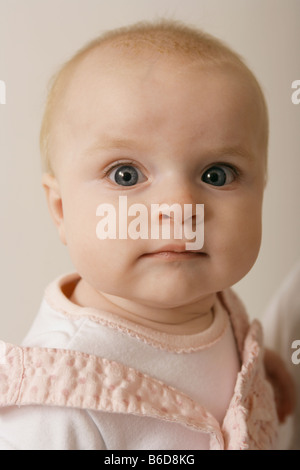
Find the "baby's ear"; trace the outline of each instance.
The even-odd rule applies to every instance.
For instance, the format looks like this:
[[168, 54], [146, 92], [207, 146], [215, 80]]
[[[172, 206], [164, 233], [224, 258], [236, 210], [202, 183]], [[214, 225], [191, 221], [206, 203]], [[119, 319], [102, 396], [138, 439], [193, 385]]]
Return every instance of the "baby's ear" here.
[[67, 245], [65, 233], [64, 223], [63, 208], [62, 200], [59, 185], [57, 179], [52, 175], [48, 173], [44, 173], [42, 177], [42, 184], [45, 190], [46, 196], [47, 201], [50, 214], [58, 230], [59, 236], [63, 244]]

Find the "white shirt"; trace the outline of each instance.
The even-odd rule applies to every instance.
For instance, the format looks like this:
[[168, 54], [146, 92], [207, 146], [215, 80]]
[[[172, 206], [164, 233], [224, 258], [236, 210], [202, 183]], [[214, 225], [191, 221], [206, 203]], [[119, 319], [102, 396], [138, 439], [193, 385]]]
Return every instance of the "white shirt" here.
[[[215, 306], [213, 323], [206, 331], [193, 335], [176, 335], [159, 332], [133, 323], [106, 312], [77, 306], [70, 301], [64, 293], [80, 279], [77, 274], [71, 274], [60, 278], [47, 288], [40, 310], [30, 331], [22, 345], [76, 350], [113, 360], [134, 368], [163, 382], [181, 391], [206, 408], [221, 424], [233, 394], [240, 365], [234, 337], [228, 315], [219, 300]], [[125, 449], [129, 450], [138, 449], [209, 449], [209, 439], [206, 434], [194, 432], [178, 424], [162, 422], [153, 418], [106, 412], [43, 406], [30, 406], [21, 408], [13, 407], [0, 410], [0, 449], [48, 449], [52, 450]]]

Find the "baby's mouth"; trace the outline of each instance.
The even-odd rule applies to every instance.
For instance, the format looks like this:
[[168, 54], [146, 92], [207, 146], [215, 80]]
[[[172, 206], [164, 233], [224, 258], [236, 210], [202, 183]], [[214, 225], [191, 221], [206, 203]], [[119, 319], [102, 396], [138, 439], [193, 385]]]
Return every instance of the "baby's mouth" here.
[[150, 258], [173, 259], [191, 259], [195, 258], [204, 257], [208, 255], [200, 250], [186, 250], [185, 245], [166, 245], [152, 252], [146, 253], [141, 256]]

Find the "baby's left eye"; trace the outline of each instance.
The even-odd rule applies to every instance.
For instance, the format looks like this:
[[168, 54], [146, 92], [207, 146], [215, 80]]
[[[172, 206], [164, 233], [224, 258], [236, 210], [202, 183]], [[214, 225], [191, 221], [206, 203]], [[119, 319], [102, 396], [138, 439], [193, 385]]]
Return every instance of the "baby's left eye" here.
[[211, 185], [220, 187], [231, 183], [236, 177], [236, 173], [233, 169], [228, 166], [224, 165], [214, 165], [205, 171], [200, 179], [204, 182]]

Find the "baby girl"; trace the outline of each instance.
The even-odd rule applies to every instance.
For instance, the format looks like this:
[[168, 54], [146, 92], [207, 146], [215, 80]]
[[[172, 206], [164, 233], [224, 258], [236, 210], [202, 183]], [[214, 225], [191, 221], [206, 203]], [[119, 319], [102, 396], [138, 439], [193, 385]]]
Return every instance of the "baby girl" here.
[[[248, 273], [257, 258], [261, 241], [262, 203], [267, 171], [268, 117], [264, 98], [257, 80], [239, 57], [219, 40], [194, 29], [170, 21], [152, 24], [141, 24], [107, 33], [89, 44], [66, 63], [54, 78], [47, 102], [41, 133], [41, 145], [44, 168], [43, 181], [50, 213], [63, 243], [67, 246], [76, 272], [60, 277], [47, 288], [38, 316], [21, 347], [4, 344], [0, 377], [0, 448], [19, 449], [270, 449], [276, 445], [277, 417], [273, 390], [265, 375], [261, 325], [256, 319], [250, 326], [242, 304], [230, 288]], [[99, 233], [99, 221], [105, 220], [98, 207], [114, 208], [116, 226], [122, 217], [120, 201], [126, 201], [127, 207], [159, 208], [158, 224], [162, 230], [169, 223], [170, 237], [140, 236], [137, 229], [134, 236]], [[205, 236], [204, 243], [192, 245], [185, 232], [177, 238], [171, 230], [189, 223], [195, 234], [201, 223]], [[198, 210], [204, 206], [204, 226]], [[153, 220], [146, 216], [142, 220], [150, 226]], [[132, 222], [134, 210], [127, 215]]]

